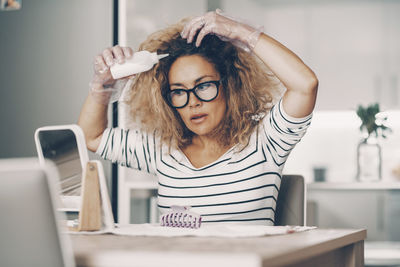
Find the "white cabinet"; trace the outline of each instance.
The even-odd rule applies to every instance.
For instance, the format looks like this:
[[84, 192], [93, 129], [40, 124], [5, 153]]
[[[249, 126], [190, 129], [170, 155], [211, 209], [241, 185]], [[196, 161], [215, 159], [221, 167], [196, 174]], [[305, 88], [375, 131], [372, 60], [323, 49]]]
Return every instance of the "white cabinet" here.
[[400, 184], [364, 183], [312, 183], [307, 185], [308, 219], [307, 224], [325, 228], [367, 228], [367, 241], [400, 241]]

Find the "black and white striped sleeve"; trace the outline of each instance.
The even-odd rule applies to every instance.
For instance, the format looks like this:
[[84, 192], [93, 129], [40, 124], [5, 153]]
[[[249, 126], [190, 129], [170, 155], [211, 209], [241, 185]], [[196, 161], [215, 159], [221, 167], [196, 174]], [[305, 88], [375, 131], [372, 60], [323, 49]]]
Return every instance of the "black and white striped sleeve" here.
[[295, 118], [289, 115], [283, 110], [282, 99], [274, 105], [270, 112], [264, 117], [261, 129], [263, 138], [267, 149], [270, 153], [275, 164], [282, 167], [291, 151], [304, 135], [311, 122], [312, 114], [302, 118]]
[[103, 134], [101, 142], [96, 152], [98, 154], [103, 158], [107, 160], [111, 160], [113, 163], [117, 163], [121, 165], [150, 173], [155, 174], [154, 149], [155, 143], [154, 136], [149, 134], [143, 133], [137, 130], [131, 129], [111, 128], [107, 128]]

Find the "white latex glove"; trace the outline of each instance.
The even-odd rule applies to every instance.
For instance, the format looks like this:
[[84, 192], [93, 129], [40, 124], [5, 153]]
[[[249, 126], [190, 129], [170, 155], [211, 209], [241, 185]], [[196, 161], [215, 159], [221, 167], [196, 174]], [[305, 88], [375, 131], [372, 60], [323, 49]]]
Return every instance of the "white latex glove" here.
[[127, 77], [120, 79], [115, 80], [112, 76], [110, 71], [110, 67], [114, 65], [116, 62], [120, 64], [125, 62], [125, 59], [133, 57], [133, 50], [128, 47], [121, 47], [117, 45], [111, 48], [107, 48], [100, 54], [95, 57], [94, 64], [94, 75], [92, 80], [90, 83], [90, 92], [91, 94], [97, 102], [106, 105], [113, 102], [117, 101], [122, 91], [125, 87], [130, 78], [134, 76]]
[[188, 44], [192, 42], [197, 32], [199, 32], [196, 41], [197, 48], [201, 43], [202, 39], [208, 34], [214, 34], [224, 41], [229, 41], [248, 52], [252, 51], [256, 45], [260, 35], [263, 30], [263, 27], [254, 27], [249, 25], [238, 19], [223, 14], [221, 10], [217, 9], [216, 11], [209, 12], [202, 16], [196, 17], [188, 22], [181, 33], [182, 38], [187, 39]]

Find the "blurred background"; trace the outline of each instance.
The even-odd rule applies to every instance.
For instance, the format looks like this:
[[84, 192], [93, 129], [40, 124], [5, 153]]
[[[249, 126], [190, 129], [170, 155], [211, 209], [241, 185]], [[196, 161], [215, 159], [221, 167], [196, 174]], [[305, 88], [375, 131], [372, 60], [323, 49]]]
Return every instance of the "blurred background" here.
[[[114, 0], [73, 0], [65, 1], [43, 0], [24, 0], [20, 10], [10, 11], [0, 11], [0, 120], [3, 126], [0, 130], [0, 158], [36, 156], [33, 134], [36, 128], [47, 125], [55, 125], [76, 123], [81, 107], [89, 89], [88, 84], [93, 73], [92, 59], [105, 48], [117, 43], [137, 48], [147, 35], [184, 17], [200, 15], [207, 11], [220, 8], [227, 13], [257, 25], [263, 25], [265, 32], [275, 38], [293, 51], [314, 70], [320, 81], [317, 104], [312, 124], [306, 136], [293, 151], [284, 172], [302, 174], [307, 182], [309, 206], [309, 223], [324, 227], [368, 227], [368, 241], [395, 242], [400, 241], [400, 144], [400, 1], [394, 0], [221, 0]], [[110, 187], [114, 187], [113, 193], [114, 207], [119, 199], [118, 217], [125, 221], [138, 223], [156, 220], [157, 215], [154, 211], [155, 179], [121, 167], [113, 171], [110, 163], [104, 163]], [[387, 124], [392, 130], [386, 139], [380, 139], [382, 176], [374, 182], [361, 182], [357, 180], [357, 147], [362, 137], [359, 127], [361, 122], [355, 113], [358, 105], [367, 105], [377, 102], [387, 118]], [[116, 105], [110, 109], [110, 124], [117, 113], [120, 126], [125, 124], [124, 106], [120, 105], [118, 113]]]

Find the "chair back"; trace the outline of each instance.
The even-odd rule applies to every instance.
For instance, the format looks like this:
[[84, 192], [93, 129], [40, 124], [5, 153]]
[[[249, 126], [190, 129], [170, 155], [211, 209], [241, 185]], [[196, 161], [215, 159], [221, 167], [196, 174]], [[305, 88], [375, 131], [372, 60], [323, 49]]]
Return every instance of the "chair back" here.
[[283, 175], [282, 178], [279, 192], [277, 201], [275, 217], [275, 225], [298, 225], [302, 226], [305, 225], [305, 186], [304, 177], [300, 175]]

